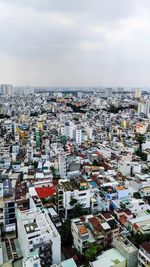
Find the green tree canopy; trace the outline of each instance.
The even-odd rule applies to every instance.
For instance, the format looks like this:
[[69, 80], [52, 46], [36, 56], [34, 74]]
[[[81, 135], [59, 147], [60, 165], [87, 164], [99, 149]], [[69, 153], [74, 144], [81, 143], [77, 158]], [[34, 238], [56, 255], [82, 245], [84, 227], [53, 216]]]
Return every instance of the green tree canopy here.
[[60, 231], [62, 245], [65, 246], [71, 246], [73, 243], [73, 239], [71, 231], [71, 220], [69, 219], [67, 219], [63, 224], [61, 228], [61, 233]]

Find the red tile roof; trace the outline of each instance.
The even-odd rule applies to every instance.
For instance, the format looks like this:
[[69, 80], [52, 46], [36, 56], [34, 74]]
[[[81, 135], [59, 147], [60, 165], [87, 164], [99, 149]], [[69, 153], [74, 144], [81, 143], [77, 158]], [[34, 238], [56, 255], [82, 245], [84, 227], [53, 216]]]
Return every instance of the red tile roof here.
[[139, 227], [138, 224], [137, 225], [135, 222], [133, 226], [135, 230], [138, 230]]
[[112, 216], [110, 212], [103, 212], [102, 215], [107, 219], [112, 218]]
[[40, 199], [41, 198], [45, 198], [53, 196], [56, 192], [56, 188], [53, 186], [49, 187], [45, 187], [35, 188], [36, 191]]
[[125, 215], [121, 215], [123, 216], [120, 216], [119, 221], [121, 224], [125, 224], [127, 221], [127, 219]]
[[130, 210], [125, 210], [124, 213], [126, 213], [128, 216], [133, 214], [132, 213]]
[[142, 247], [146, 252], [150, 254], [150, 242], [148, 241], [146, 241], [139, 246]]
[[102, 229], [101, 225], [97, 218], [95, 217], [91, 218], [88, 219], [91, 224], [93, 227], [95, 231], [101, 231]]

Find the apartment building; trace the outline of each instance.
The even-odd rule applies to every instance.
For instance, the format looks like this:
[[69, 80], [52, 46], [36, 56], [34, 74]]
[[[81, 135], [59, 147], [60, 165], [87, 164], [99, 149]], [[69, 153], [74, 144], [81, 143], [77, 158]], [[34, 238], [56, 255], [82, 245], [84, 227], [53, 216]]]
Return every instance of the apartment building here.
[[126, 259], [126, 263], [127, 263], [126, 267], [137, 267], [138, 250], [127, 238], [121, 235], [119, 235], [116, 239], [115, 237], [113, 241], [113, 245]]
[[140, 245], [139, 249], [138, 260], [138, 267], [149, 267], [150, 265], [150, 242], [146, 241], [144, 243]]
[[14, 201], [12, 185], [11, 181], [8, 179], [6, 179], [3, 183], [3, 214], [5, 230], [7, 233], [11, 232], [15, 232], [16, 230], [16, 222], [15, 205], [15, 201]]
[[58, 159], [59, 163], [59, 173], [61, 178], [66, 178], [66, 155], [64, 154], [60, 154]]
[[[79, 218], [74, 218], [76, 219], [72, 219], [71, 224], [71, 230], [73, 238], [73, 242], [74, 246], [79, 252], [81, 254], [83, 254], [86, 248], [87, 249], [88, 247], [88, 242], [95, 242], [95, 239], [92, 233], [88, 227], [86, 227], [85, 223]], [[92, 215], [88, 217], [93, 217]]]
[[115, 220], [113, 216], [108, 212], [104, 212], [94, 216], [95, 215], [86, 215], [81, 218], [78, 218], [72, 219], [71, 224], [71, 229], [73, 237], [73, 243], [76, 249], [82, 254], [84, 251], [88, 246], [88, 242], [94, 242], [101, 245], [101, 246], [105, 248], [110, 246], [113, 242], [113, 238], [116, 238], [119, 234], [119, 232], [120, 228], [118, 224]]
[[117, 250], [113, 248], [110, 249], [104, 252], [100, 255], [97, 257], [95, 261], [89, 263], [89, 267], [98, 267], [102, 266], [107, 267], [126, 267], [126, 260], [124, 256]]
[[25, 211], [18, 211], [17, 225], [18, 227], [18, 237], [22, 252], [24, 258], [28, 258], [34, 252], [39, 254], [41, 266], [49, 266], [52, 264], [59, 264], [61, 260], [61, 243], [60, 236], [54, 225], [51, 220], [48, 214], [42, 213], [41, 209], [39, 208], [29, 210]]
[[60, 181], [59, 179], [59, 184], [57, 189], [58, 201], [58, 212], [62, 211], [64, 210], [67, 217], [67, 211], [68, 211], [74, 208], [75, 204], [81, 204], [83, 209], [89, 209], [90, 207], [90, 197], [92, 197], [94, 193], [91, 189], [89, 184], [87, 183], [89, 182], [83, 182], [76, 180], [78, 181], [73, 180], [61, 179]]

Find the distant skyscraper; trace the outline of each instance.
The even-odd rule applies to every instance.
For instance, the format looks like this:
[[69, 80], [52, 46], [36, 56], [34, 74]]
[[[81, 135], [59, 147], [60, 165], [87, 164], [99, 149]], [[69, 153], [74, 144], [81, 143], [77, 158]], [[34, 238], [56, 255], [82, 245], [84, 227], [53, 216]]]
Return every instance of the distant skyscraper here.
[[146, 117], [150, 118], [150, 99], [147, 99], [146, 102], [139, 102], [138, 105], [138, 114], [142, 113], [145, 114]]
[[123, 93], [124, 91], [124, 87], [118, 87], [117, 90], [118, 93]]
[[138, 105], [138, 114], [143, 113], [145, 114], [145, 103], [143, 102], [139, 102]]
[[1, 84], [1, 92], [3, 95], [7, 95], [11, 96], [13, 92], [13, 86], [9, 84]]
[[74, 139], [78, 146], [79, 144], [79, 147], [82, 143], [83, 139], [83, 133], [82, 129], [75, 129], [74, 132]]
[[135, 92], [135, 98], [141, 98], [141, 89], [139, 88], [137, 88]]
[[147, 101], [146, 99], [145, 108], [145, 112], [144, 112], [147, 118], [148, 117], [149, 119], [150, 115], [150, 99], [148, 99]]
[[107, 97], [111, 97], [112, 95], [112, 88], [106, 88], [105, 91], [105, 96]]
[[66, 176], [66, 158], [65, 154], [60, 154], [59, 157], [59, 170], [60, 176], [61, 178], [65, 178]]
[[95, 101], [95, 105], [99, 107], [100, 105], [101, 107], [102, 99], [100, 98], [96, 98]]

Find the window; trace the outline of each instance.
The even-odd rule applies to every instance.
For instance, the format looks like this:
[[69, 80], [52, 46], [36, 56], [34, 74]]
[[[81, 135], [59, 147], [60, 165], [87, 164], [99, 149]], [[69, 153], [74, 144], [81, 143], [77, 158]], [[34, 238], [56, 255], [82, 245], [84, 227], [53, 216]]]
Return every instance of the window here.
[[86, 195], [86, 193], [82, 193], [78, 195], [81, 196], [79, 197], [84, 196]]

